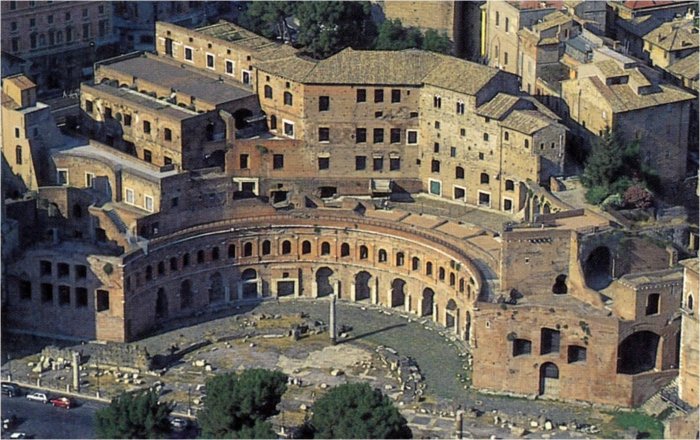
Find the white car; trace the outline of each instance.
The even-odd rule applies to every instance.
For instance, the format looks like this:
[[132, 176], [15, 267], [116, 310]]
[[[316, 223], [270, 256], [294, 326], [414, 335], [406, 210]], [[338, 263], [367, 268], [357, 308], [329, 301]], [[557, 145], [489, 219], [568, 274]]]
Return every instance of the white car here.
[[25, 433], [23, 432], [14, 432], [16, 433], [12, 433], [10, 436], [11, 439], [24, 439], [27, 437]]
[[38, 392], [34, 392], [36, 393], [30, 393], [26, 395], [26, 398], [30, 400], [37, 401], [46, 404], [49, 400], [46, 394], [44, 393]]

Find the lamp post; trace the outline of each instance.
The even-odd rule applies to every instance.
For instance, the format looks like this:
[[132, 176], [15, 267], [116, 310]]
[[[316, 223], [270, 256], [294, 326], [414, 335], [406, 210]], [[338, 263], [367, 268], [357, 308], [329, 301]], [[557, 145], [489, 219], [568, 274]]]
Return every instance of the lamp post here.
[[188, 408], [187, 412], [188, 416], [191, 416], [191, 385], [188, 385]]

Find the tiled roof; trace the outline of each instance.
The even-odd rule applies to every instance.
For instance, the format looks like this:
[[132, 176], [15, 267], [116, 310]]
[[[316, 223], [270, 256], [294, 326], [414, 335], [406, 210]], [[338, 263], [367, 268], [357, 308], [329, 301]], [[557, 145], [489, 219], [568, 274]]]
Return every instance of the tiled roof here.
[[559, 11], [555, 11], [542, 18], [543, 21], [536, 24], [531, 27], [535, 31], [540, 31], [548, 29], [564, 24], [573, 20], [571, 17]]
[[500, 71], [496, 69], [456, 58], [427, 51], [411, 49], [400, 51], [359, 51], [348, 48], [335, 55], [320, 61], [310, 61], [296, 56], [276, 62], [258, 63], [258, 69], [300, 82], [311, 84], [339, 84], [416, 85], [429, 84], [466, 94], [475, 94]]
[[540, 112], [536, 110], [515, 110], [508, 115], [500, 124], [505, 128], [509, 128], [528, 135], [532, 134], [557, 122], [546, 117]]
[[299, 51], [288, 45], [281, 44], [254, 33], [232, 23], [224, 21], [219, 21], [218, 23], [196, 29], [197, 33], [216, 38], [225, 42], [256, 52], [256, 59], [263, 60], [282, 59], [293, 55]]
[[697, 26], [692, 19], [682, 19], [665, 23], [654, 29], [644, 36], [644, 40], [667, 51], [675, 51], [693, 48], [698, 48], [700, 44], [700, 37]]
[[627, 84], [606, 85], [599, 77], [588, 77], [580, 80], [582, 81], [581, 88], [592, 87], [598, 91], [604, 99], [608, 101], [613, 111], [617, 113], [635, 110], [694, 99], [697, 99], [694, 96], [678, 88], [668, 85], [659, 85], [657, 92], [645, 94], [638, 94]]
[[669, 5], [677, 2], [673, 0], [628, 0], [623, 2], [623, 6], [629, 9], [636, 10], [644, 9], [662, 6]]
[[694, 53], [677, 61], [666, 69], [671, 73], [680, 77], [692, 80], [698, 80], [700, 67], [700, 61], [699, 52], [695, 51]]
[[36, 84], [31, 81], [28, 77], [23, 74], [19, 74], [14, 76], [4, 78], [3, 81], [9, 82], [15, 84], [20, 90], [24, 90], [36, 87]]
[[499, 93], [489, 101], [480, 106], [476, 110], [476, 114], [494, 119], [499, 119], [511, 109], [519, 100], [519, 97], [504, 93]]
[[654, 29], [661, 25], [662, 22], [650, 15], [640, 17], [636, 17], [630, 20], [626, 20], [618, 17], [615, 21], [615, 26], [616, 26], [640, 38], [652, 31]]

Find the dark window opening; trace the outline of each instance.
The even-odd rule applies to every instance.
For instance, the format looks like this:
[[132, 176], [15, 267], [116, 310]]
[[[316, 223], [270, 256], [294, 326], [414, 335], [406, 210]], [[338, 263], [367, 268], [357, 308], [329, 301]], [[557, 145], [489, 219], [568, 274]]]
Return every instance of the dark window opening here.
[[376, 103], [380, 103], [384, 101], [384, 90], [382, 89], [375, 89], [374, 92], [374, 102]]
[[228, 247], [228, 258], [235, 258], [236, 256], [236, 247], [234, 244], [230, 244]]
[[356, 128], [355, 132], [356, 142], [357, 143], [362, 143], [366, 142], [367, 136], [367, 132], [366, 128]]
[[44, 303], [48, 303], [53, 302], [53, 285], [48, 283], [42, 283], [41, 286], [41, 302]]
[[355, 169], [358, 170], [365, 170], [366, 168], [366, 156], [356, 156], [355, 159]]
[[578, 346], [572, 345], [568, 346], [567, 353], [567, 362], [569, 363], [582, 362], [586, 362], [587, 350], [585, 347]]
[[79, 287], [75, 289], [76, 307], [82, 308], [83, 307], [87, 307], [88, 305], [88, 290], [85, 288]]
[[304, 241], [302, 244], [302, 254], [310, 254], [311, 252], [311, 243], [308, 241]]
[[524, 355], [528, 355], [531, 354], [532, 348], [532, 341], [525, 339], [517, 339], [517, 338], [513, 340], [512, 353], [513, 357]]
[[321, 255], [330, 255], [331, 249], [330, 244], [327, 242], [323, 242], [321, 245]]
[[40, 274], [43, 275], [51, 275], [52, 273], [52, 263], [49, 261], [42, 260], [41, 262], [40, 260]]
[[568, 292], [568, 288], [566, 284], [566, 282], [567, 276], [562, 274], [556, 277], [555, 284], [553, 285], [552, 292], [555, 294], [565, 294]]
[[273, 169], [282, 169], [284, 166], [284, 155], [280, 154], [274, 154], [273, 157]]
[[197, 250], [197, 263], [200, 264], [205, 262], [205, 254], [203, 250], [199, 250], [198, 252]]
[[63, 306], [70, 305], [70, 286], [60, 285], [58, 287], [58, 302], [60, 306]]
[[366, 102], [366, 89], [357, 89], [356, 101], [359, 103], [362, 102]]
[[541, 344], [540, 353], [541, 355], [553, 353], [559, 353], [560, 345], [560, 333], [559, 331], [547, 328], [541, 328]]
[[253, 247], [252, 243], [249, 242], [244, 244], [243, 256], [245, 257], [249, 257], [252, 256], [253, 251]]
[[656, 293], [648, 294], [645, 314], [648, 316], [658, 314], [659, 310], [660, 294]]
[[328, 111], [330, 106], [330, 98], [327, 96], [322, 96], [320, 97], [319, 98], [319, 111]]
[[21, 300], [31, 300], [32, 292], [32, 285], [30, 281], [24, 280], [20, 280], [19, 283], [19, 296]]

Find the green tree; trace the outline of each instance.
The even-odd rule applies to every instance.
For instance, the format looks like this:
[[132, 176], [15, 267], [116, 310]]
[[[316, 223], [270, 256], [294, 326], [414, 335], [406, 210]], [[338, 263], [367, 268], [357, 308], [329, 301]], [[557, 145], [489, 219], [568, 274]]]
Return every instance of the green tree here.
[[415, 28], [405, 28], [399, 19], [387, 19], [379, 26], [377, 38], [374, 45], [374, 49], [379, 50], [400, 50], [412, 48], [420, 48], [423, 42], [423, 37], [419, 30]]
[[298, 2], [295, 15], [299, 23], [299, 30], [296, 42], [304, 46], [306, 53], [317, 58], [325, 58], [347, 47], [361, 49], [370, 47], [376, 36], [376, 28], [371, 18], [371, 6], [369, 2], [343, 1], [327, 1], [322, 2]]
[[270, 424], [264, 420], [276, 413], [276, 407], [286, 389], [287, 376], [280, 372], [261, 369], [249, 369], [238, 375], [231, 373], [216, 376], [207, 381], [206, 387], [207, 393], [204, 409], [199, 413], [198, 418], [204, 438], [274, 438], [275, 434]]
[[298, 3], [294, 2], [270, 1], [255, 1], [250, 3], [245, 11], [239, 18], [239, 24], [244, 27], [264, 36], [273, 39], [279, 37], [285, 41], [289, 41], [289, 29], [287, 25], [286, 19], [293, 16]]
[[405, 419], [391, 401], [378, 390], [372, 388], [366, 383], [343, 384], [331, 390], [314, 404], [313, 416], [309, 423], [315, 438], [411, 438], [412, 434]]
[[440, 33], [434, 29], [430, 29], [425, 32], [422, 47], [422, 49], [430, 51], [448, 54], [451, 52], [452, 45], [448, 37], [444, 32]]
[[99, 438], [122, 438], [131, 439], [164, 438], [170, 431], [169, 415], [173, 408], [172, 405], [158, 402], [158, 395], [154, 390], [144, 392], [130, 393], [123, 393], [111, 401], [111, 405], [96, 412], [96, 433]]

